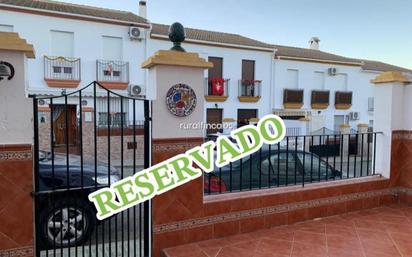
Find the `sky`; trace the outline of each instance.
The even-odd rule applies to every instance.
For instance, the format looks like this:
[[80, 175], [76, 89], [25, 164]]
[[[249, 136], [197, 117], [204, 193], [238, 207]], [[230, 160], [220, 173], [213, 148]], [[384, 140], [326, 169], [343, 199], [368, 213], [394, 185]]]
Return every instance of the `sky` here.
[[[320, 38], [320, 50], [355, 58], [377, 60], [412, 69], [412, 1], [406, 0], [272, 0], [147, 0], [147, 6], [148, 18], [151, 22], [169, 24], [178, 21], [188, 27], [239, 34], [265, 42], [281, 45], [301, 47], [308, 47], [308, 41], [313, 35]], [[67, 2], [76, 3], [134, 12], [138, 14], [138, 0], [63, 0]]]

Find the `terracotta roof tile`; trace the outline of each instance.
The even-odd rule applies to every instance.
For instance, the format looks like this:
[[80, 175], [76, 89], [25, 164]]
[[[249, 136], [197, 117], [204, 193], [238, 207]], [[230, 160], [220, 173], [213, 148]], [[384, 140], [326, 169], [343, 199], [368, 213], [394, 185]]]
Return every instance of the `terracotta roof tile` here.
[[[412, 70], [377, 61], [364, 60], [345, 57], [318, 50], [269, 44], [256, 40], [236, 34], [219, 32], [190, 28], [186, 28], [187, 39], [235, 45], [246, 47], [270, 49], [277, 49], [276, 56], [296, 58], [320, 60], [326, 62], [336, 62], [359, 63], [364, 70], [385, 71], [391, 71], [412, 72]], [[148, 23], [147, 20], [131, 12], [108, 9], [89, 6], [48, 0], [0, 0], [0, 4], [19, 7], [23, 7], [73, 14], [109, 19], [133, 23]], [[153, 24], [152, 34], [159, 34], [164, 36], [168, 36], [168, 30], [169, 26], [161, 24]]]
[[286, 46], [277, 45], [273, 45], [273, 47], [277, 49], [277, 51], [276, 55], [282, 57], [289, 57], [298, 58], [311, 59], [327, 61], [338, 62], [357, 63], [361, 64], [361, 61], [357, 59], [351, 58], [349, 58], [326, 52], [319, 50], [317, 50], [302, 48]]
[[[204, 41], [237, 45], [242, 46], [246, 46], [262, 48], [273, 49], [273, 47], [269, 44], [249, 38], [236, 34], [227, 33], [196, 29], [192, 28], [186, 28], [186, 38], [188, 39]], [[167, 36], [169, 27], [168, 25], [158, 24], [152, 24], [153, 28], [152, 29], [152, 34], [157, 34]]]
[[82, 15], [100, 18], [116, 20], [125, 22], [136, 23], [147, 23], [147, 20], [131, 12], [108, 9], [89, 6], [69, 3], [53, 1], [49, 0], [0, 0], [0, 4], [13, 6], [18, 7], [34, 8], [35, 9], [50, 11], [72, 14]]
[[384, 71], [396, 71], [412, 73], [412, 70], [410, 69], [405, 68], [389, 64], [378, 61], [364, 60], [360, 60], [364, 62], [364, 65], [361, 67], [365, 70], [380, 71], [386, 72]]

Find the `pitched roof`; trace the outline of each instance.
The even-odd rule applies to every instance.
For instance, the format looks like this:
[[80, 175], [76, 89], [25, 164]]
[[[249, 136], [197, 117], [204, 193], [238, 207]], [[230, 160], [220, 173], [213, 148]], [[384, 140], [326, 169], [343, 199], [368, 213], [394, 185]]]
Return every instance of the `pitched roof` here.
[[[303, 48], [279, 45], [268, 44], [260, 41], [249, 38], [236, 34], [227, 33], [190, 28], [186, 28], [186, 38], [190, 40], [204, 41], [208, 42], [241, 46], [246, 47], [263, 48], [268, 50], [277, 49], [276, 56], [281, 58], [303, 60], [315, 60], [322, 61], [326, 63], [344, 63], [361, 66], [363, 70], [382, 71], [391, 71], [412, 72], [412, 70], [377, 61], [373, 61], [353, 58], [346, 57], [318, 50]], [[152, 36], [156, 34], [163, 36], [168, 36], [168, 32], [169, 26], [161, 24], [152, 24]]]
[[356, 65], [362, 65], [362, 61], [353, 58], [349, 58], [342, 56], [322, 51], [318, 50], [302, 48], [286, 46], [278, 45], [273, 45], [274, 48], [277, 49], [276, 56], [280, 58], [293, 59], [320, 60], [320, 61], [342, 63], [351, 63]]
[[405, 68], [389, 64], [378, 61], [365, 60], [361, 60], [365, 63], [364, 64], [362, 67], [364, 70], [379, 71], [385, 72], [386, 71], [396, 71], [412, 73], [412, 70], [410, 69]]
[[[241, 46], [246, 47], [261, 48], [265, 48], [270, 51], [273, 47], [269, 44], [256, 40], [249, 38], [236, 34], [227, 33], [211, 31], [191, 28], [185, 28], [186, 32], [186, 39], [192, 40], [203, 41], [221, 44], [227, 44]], [[168, 31], [169, 27], [168, 25], [158, 24], [152, 23], [152, 36], [157, 35], [168, 36]]]
[[0, 0], [0, 5], [7, 5], [15, 7], [20, 7], [36, 9], [62, 13], [66, 14], [77, 15], [89, 16], [98, 18], [109, 19], [123, 22], [138, 23], [147, 23], [147, 20], [131, 12], [108, 9], [76, 4], [46, 0]]

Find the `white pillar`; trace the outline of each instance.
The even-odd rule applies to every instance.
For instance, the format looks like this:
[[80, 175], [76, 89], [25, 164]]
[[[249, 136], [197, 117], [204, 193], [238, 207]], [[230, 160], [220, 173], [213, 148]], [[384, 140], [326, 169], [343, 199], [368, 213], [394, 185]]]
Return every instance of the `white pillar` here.
[[340, 132], [343, 136], [342, 140], [341, 141], [341, 148], [342, 150], [341, 155], [343, 155], [342, 159], [346, 160], [349, 153], [349, 143], [350, 135], [349, 137], [350, 131], [350, 126], [347, 124], [343, 124], [341, 125], [340, 126]]
[[404, 115], [406, 114], [404, 108], [404, 98], [405, 84], [409, 83], [409, 81], [401, 72], [386, 72], [381, 74], [371, 81], [371, 82], [375, 84], [375, 94], [374, 127], [375, 132], [379, 132], [383, 133], [376, 136], [376, 161], [375, 165], [376, 169], [376, 173], [379, 173], [388, 178], [390, 177], [391, 156], [392, 130], [400, 130], [404, 129]]
[[[368, 159], [367, 158], [368, 150], [368, 133], [367, 135], [369, 125], [361, 123], [357, 125], [358, 129], [358, 135], [359, 133], [358, 140], [358, 152], [357, 150], [358, 156], [363, 156], [364, 160]], [[369, 153], [371, 153], [371, 149], [369, 146]]]

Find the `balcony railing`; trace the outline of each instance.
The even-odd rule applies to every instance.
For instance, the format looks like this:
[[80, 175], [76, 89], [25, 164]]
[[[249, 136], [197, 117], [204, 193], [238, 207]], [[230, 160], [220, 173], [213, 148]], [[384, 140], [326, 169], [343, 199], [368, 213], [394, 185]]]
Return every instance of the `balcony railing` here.
[[104, 60], [97, 60], [96, 65], [97, 81], [105, 87], [112, 89], [124, 89], [128, 87], [129, 81], [129, 63], [124, 61]]
[[262, 81], [260, 80], [239, 80], [238, 98], [240, 102], [256, 102], [260, 100], [261, 96], [261, 85]]
[[284, 108], [287, 109], [298, 109], [302, 108], [303, 104], [304, 90], [300, 89], [285, 89], [284, 92], [283, 98]]
[[257, 152], [221, 168], [215, 167], [212, 173], [204, 173], [204, 194], [215, 194], [254, 190], [299, 185], [303, 186], [313, 183], [357, 178], [375, 175], [376, 145], [376, 138], [381, 133], [373, 132], [367, 133], [299, 136], [286, 136], [280, 143], [273, 145], [265, 145]]
[[77, 87], [81, 79], [81, 63], [80, 58], [63, 57], [61, 56], [58, 57], [54, 56], [44, 56], [44, 78], [46, 82], [47, 82], [49, 86], [68, 87]]
[[206, 101], [211, 102], [222, 102], [226, 101], [229, 96], [229, 84], [230, 80], [229, 79], [219, 78], [205, 78], [205, 97]]
[[335, 108], [338, 109], [350, 109], [350, 108], [352, 105], [352, 92], [348, 91], [348, 92], [337, 91], [336, 93], [335, 91]]

